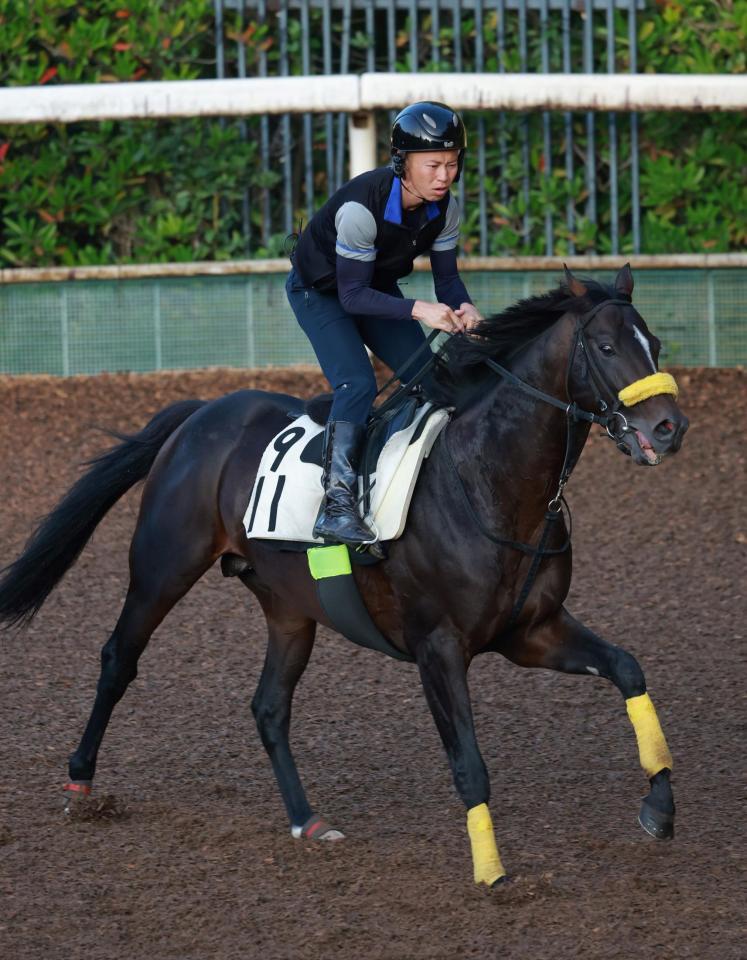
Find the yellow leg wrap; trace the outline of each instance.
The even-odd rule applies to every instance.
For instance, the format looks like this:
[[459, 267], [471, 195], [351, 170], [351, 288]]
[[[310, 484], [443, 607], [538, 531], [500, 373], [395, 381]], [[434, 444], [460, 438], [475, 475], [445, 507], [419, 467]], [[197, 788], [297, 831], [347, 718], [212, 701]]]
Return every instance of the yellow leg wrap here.
[[638, 745], [641, 766], [649, 778], [665, 768], [672, 769], [673, 764], [671, 755], [663, 733], [653, 704], [647, 692], [639, 696], [626, 699], [627, 712], [635, 731]]
[[475, 883], [484, 883], [490, 886], [506, 873], [501, 861], [496, 844], [491, 817], [486, 803], [470, 809], [467, 814], [467, 823], [473, 859]]

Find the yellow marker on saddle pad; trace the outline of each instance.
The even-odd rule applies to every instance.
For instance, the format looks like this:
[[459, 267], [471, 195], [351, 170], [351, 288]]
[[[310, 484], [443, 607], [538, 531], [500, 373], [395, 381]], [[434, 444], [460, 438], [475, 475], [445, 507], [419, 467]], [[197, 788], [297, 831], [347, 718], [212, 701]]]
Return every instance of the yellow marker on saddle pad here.
[[626, 406], [630, 407], [651, 397], [661, 394], [671, 394], [676, 399], [679, 391], [674, 377], [667, 373], [659, 372], [634, 382], [617, 393], [619, 400]]
[[653, 704], [647, 692], [639, 696], [626, 699], [627, 713], [634, 728], [638, 744], [641, 765], [646, 774], [650, 778], [665, 768], [672, 769], [673, 765], [672, 757], [662, 730]]
[[474, 883], [484, 883], [490, 886], [506, 874], [499, 855], [495, 839], [492, 821], [487, 805], [483, 803], [470, 809], [467, 814], [467, 823], [472, 852], [474, 869]]

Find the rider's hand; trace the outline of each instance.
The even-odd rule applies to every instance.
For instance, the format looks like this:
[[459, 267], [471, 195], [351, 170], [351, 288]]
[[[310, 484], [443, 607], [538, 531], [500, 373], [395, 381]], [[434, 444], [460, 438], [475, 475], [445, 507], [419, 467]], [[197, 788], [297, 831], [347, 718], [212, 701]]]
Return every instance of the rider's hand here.
[[412, 313], [413, 318], [424, 323], [429, 327], [450, 333], [463, 332], [467, 329], [467, 322], [447, 305], [442, 303], [433, 303], [416, 300], [413, 306]]
[[478, 310], [470, 303], [465, 302], [461, 304], [460, 308], [454, 311], [456, 315], [462, 318], [466, 325], [466, 331], [470, 330], [484, 319]]

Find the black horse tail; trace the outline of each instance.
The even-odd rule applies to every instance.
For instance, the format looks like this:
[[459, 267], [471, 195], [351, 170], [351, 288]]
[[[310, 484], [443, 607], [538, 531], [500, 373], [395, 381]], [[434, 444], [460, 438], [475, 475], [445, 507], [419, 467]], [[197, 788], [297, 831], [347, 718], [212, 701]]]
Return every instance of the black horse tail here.
[[194, 399], [177, 402], [162, 410], [137, 434], [129, 435], [110, 432], [122, 442], [86, 464], [91, 467], [72, 487], [50, 514], [43, 519], [32, 535], [19, 558], [0, 572], [0, 623], [7, 625], [26, 624], [34, 617], [56, 585], [75, 562], [97, 526], [112, 506], [133, 486], [147, 476], [159, 451], [169, 437], [191, 415], [206, 402]]

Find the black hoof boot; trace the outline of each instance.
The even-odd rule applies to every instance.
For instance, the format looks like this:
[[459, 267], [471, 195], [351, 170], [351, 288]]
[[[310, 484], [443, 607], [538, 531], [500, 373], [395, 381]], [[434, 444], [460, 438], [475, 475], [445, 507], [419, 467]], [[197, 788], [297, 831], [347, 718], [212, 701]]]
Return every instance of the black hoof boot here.
[[674, 835], [674, 798], [672, 794], [672, 786], [669, 780], [671, 771], [666, 767], [648, 780], [651, 785], [651, 793], [643, 799], [638, 821], [645, 831], [658, 840], [671, 840]]
[[512, 878], [507, 875], [503, 875], [497, 879], [490, 885], [490, 889], [494, 889], [507, 886], [513, 883]]
[[639, 823], [646, 832], [655, 838], [661, 840], [669, 840], [674, 838], [674, 815], [660, 810], [651, 805], [647, 798], [644, 798], [642, 802], [639, 817]]
[[638, 821], [645, 831], [657, 839], [663, 840], [672, 839], [674, 835], [674, 825], [675, 807], [670, 784], [670, 773], [669, 769], [663, 769], [650, 779], [651, 791], [647, 797], [643, 798]]

